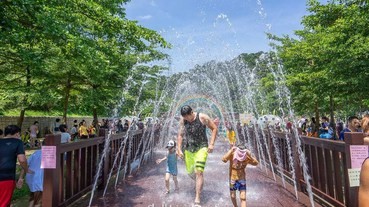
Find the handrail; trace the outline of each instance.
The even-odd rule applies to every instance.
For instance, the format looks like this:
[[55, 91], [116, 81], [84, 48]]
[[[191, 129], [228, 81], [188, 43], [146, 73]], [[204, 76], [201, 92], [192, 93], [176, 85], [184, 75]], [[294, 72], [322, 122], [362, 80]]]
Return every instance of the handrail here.
[[[94, 182], [100, 160], [103, 154], [104, 144], [108, 137], [108, 130], [102, 129], [99, 134], [103, 136], [93, 138], [80, 140], [70, 143], [60, 144], [61, 139], [60, 135], [46, 135], [45, 140], [45, 146], [55, 146], [56, 150], [56, 169], [44, 169], [44, 185], [42, 202], [44, 206], [67, 206], [78, 199], [85, 194], [92, 190], [92, 186]], [[98, 181], [100, 187], [106, 186], [108, 175], [112, 169], [114, 174], [117, 173], [117, 166], [113, 166], [114, 157], [119, 155], [117, 154], [119, 150], [124, 154], [122, 163], [128, 163], [128, 168], [133, 160], [137, 151], [141, 153], [143, 143], [142, 142], [143, 130], [135, 130], [128, 133], [128, 137], [126, 133], [110, 134], [109, 151], [105, 157]], [[121, 148], [121, 143], [127, 144]], [[123, 173], [130, 172], [130, 168]], [[127, 138], [131, 141], [124, 142]], [[128, 156], [128, 152], [132, 153]], [[152, 129], [146, 129], [149, 131]]]
[[[357, 207], [357, 194], [358, 188], [349, 186], [348, 168], [351, 168], [350, 145], [363, 145], [363, 133], [345, 133], [345, 142], [298, 135], [301, 141], [301, 147], [307, 161], [307, 168], [311, 177], [311, 183], [312, 190], [316, 199], [321, 200], [334, 206], [348, 206]], [[279, 168], [275, 158], [275, 151], [279, 149], [280, 158], [285, 176], [292, 178], [292, 174], [290, 173], [289, 156], [293, 156], [294, 166], [296, 177], [296, 183], [300, 191], [307, 193], [306, 188], [306, 183], [303, 175], [300, 161], [297, 153], [294, 133], [276, 131], [272, 133], [268, 131], [263, 131], [266, 137], [266, 141], [269, 147], [269, 153], [271, 154], [273, 167], [276, 172]], [[246, 141], [253, 143], [254, 151], [258, 157], [260, 148], [256, 147], [256, 136], [254, 131], [251, 127], [245, 135], [250, 134]], [[288, 155], [286, 136], [288, 136], [291, 142], [292, 154]], [[271, 133], [277, 141], [278, 149], [275, 148], [271, 140], [272, 138]], [[267, 157], [266, 147], [262, 146], [263, 152], [265, 153], [264, 157]], [[262, 133], [258, 131], [260, 138]], [[267, 167], [272, 167], [268, 165]]]

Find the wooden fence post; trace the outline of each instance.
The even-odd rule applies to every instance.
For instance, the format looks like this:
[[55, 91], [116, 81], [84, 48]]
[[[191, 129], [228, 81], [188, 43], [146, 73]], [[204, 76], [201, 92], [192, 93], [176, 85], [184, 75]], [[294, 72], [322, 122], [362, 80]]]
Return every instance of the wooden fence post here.
[[56, 135], [52, 134], [49, 134], [45, 136], [45, 145], [43, 146], [56, 146], [56, 169], [44, 169], [43, 193], [42, 196], [42, 205], [45, 206], [58, 206], [62, 198], [62, 187], [61, 183], [62, 179], [61, 166], [60, 167], [61, 162], [60, 149], [61, 138], [60, 134]]
[[346, 164], [346, 169], [344, 169], [345, 177], [346, 181], [345, 184], [345, 188], [346, 196], [345, 194], [346, 200], [346, 206], [355, 207], [359, 206], [358, 205], [358, 187], [350, 187], [348, 169], [352, 168], [351, 157], [350, 149], [350, 145], [363, 145], [364, 143], [363, 137], [364, 137], [363, 133], [361, 132], [345, 132], [344, 135], [345, 144]]
[[[131, 162], [132, 156], [131, 156], [133, 148], [134, 150], [133, 144], [134, 144], [133, 140], [137, 130], [135, 131], [131, 131], [129, 132], [127, 137], [126, 138], [127, 140], [126, 145], [128, 146], [124, 148], [127, 150], [123, 151], [125, 159], [127, 164], [127, 166], [126, 171], [128, 176], [131, 171]], [[128, 154], [129, 151], [131, 154]]]
[[[107, 150], [107, 154], [105, 156], [103, 163], [102, 181], [101, 186], [103, 189], [106, 186], [109, 173], [111, 169], [110, 168], [110, 153], [108, 148]], [[102, 144], [102, 148], [101, 152], [100, 157], [103, 155], [105, 148], [105, 142], [107, 141], [109, 134], [108, 129], [105, 129], [99, 132], [100, 133], [104, 135], [104, 142]], [[108, 146], [109, 148], [111, 147], [109, 146]], [[109, 144], [110, 146], [110, 143]]]
[[274, 169], [274, 165], [278, 166], [278, 162], [277, 164], [276, 161], [275, 153], [274, 153], [276, 149], [274, 148], [273, 139], [272, 135], [271, 134], [269, 126], [267, 129], [267, 133], [265, 133], [266, 135], [266, 139], [268, 143], [269, 151], [271, 159], [272, 164], [271, 168], [272, 166]]
[[295, 180], [297, 188], [301, 193], [302, 189], [300, 181], [304, 179], [302, 175], [301, 170], [300, 159], [298, 151], [297, 140], [295, 139], [300, 139], [300, 133], [301, 132], [297, 131], [298, 135], [297, 133], [296, 135], [294, 130], [292, 130], [292, 133], [288, 133], [287, 136], [289, 136], [291, 143], [292, 154], [294, 162], [295, 176], [296, 176]]

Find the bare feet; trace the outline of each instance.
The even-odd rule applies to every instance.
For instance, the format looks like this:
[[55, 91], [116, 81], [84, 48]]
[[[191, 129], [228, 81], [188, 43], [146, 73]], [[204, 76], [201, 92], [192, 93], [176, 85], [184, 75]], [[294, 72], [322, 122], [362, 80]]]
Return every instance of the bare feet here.
[[201, 207], [200, 202], [198, 201], [199, 202], [195, 201], [193, 207]]

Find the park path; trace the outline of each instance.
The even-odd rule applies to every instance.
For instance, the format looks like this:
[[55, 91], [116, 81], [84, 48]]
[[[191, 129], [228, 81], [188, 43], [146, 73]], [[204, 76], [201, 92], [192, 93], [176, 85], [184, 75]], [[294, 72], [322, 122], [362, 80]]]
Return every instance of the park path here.
[[[138, 173], [130, 177], [125, 181], [118, 184], [116, 189], [110, 187], [104, 198], [101, 195], [101, 191], [96, 192], [91, 206], [101, 207], [192, 207], [195, 195], [194, 190], [195, 183], [185, 172], [185, 167], [183, 161], [179, 160], [178, 165], [179, 171], [178, 178], [180, 188], [179, 192], [171, 192], [166, 195], [164, 193], [165, 189], [164, 184], [165, 162], [157, 165], [152, 161], [141, 168]], [[285, 189], [279, 180], [275, 182], [271, 173], [267, 173], [259, 167], [247, 166], [247, 207], [290, 207], [311, 206], [308, 197], [302, 193], [298, 193], [299, 200], [296, 199], [292, 186], [288, 185]], [[229, 195], [228, 184], [228, 171], [229, 163], [224, 163], [220, 160], [228, 148], [228, 144], [223, 141], [218, 141], [216, 145], [213, 153], [209, 155], [204, 175], [205, 181], [202, 197], [201, 206], [206, 207], [223, 207], [232, 206]], [[76, 207], [87, 206], [91, 197], [89, 195], [72, 205]], [[166, 152], [164, 148], [162, 151], [157, 151], [154, 156], [155, 159], [164, 157]], [[171, 179], [171, 189], [175, 188]], [[315, 203], [315, 207], [320, 205]]]

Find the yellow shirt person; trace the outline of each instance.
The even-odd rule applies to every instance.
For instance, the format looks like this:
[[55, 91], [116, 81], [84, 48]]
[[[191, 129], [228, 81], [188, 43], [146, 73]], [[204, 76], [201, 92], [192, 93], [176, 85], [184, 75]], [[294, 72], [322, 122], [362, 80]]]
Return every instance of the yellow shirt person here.
[[81, 139], [87, 139], [89, 137], [88, 134], [89, 136], [88, 131], [86, 126], [86, 122], [84, 121], [83, 121], [80, 126], [79, 129], [79, 135]]
[[226, 135], [227, 137], [230, 144], [230, 145], [234, 146], [236, 142], [236, 138], [235, 131], [234, 132], [233, 128], [229, 128], [228, 130], [227, 128]]

